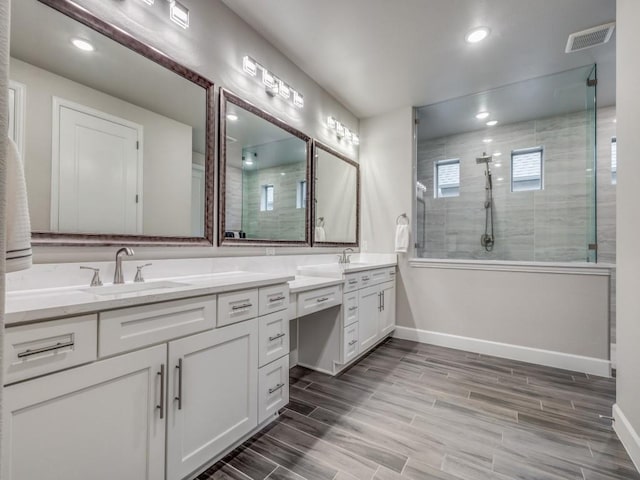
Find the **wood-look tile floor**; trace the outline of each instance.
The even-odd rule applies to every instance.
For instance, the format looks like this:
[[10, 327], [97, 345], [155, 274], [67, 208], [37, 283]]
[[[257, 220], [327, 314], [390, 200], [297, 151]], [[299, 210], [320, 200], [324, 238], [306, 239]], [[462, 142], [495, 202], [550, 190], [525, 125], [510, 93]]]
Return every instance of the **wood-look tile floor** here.
[[599, 419], [599, 414], [610, 415], [615, 398], [615, 380], [390, 338], [339, 376], [331, 377], [298, 367], [291, 370], [290, 403], [277, 421], [245, 443], [197, 479], [272, 480], [392, 480], [396, 479], [433, 480], [562, 480], [632, 480], [640, 477], [608, 422]]

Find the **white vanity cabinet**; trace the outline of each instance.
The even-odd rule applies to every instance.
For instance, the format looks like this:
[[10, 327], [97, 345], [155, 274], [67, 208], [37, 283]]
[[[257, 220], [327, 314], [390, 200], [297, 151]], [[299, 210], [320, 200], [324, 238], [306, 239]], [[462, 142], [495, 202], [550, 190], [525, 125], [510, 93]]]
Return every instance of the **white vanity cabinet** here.
[[9, 354], [4, 361], [7, 384], [4, 389], [2, 480], [54, 479], [184, 480], [192, 477], [275, 417], [289, 401], [288, 373], [289, 359], [289, 287], [281, 281], [264, 287], [110, 309], [60, 320], [44, 320], [6, 329], [5, 346]]
[[250, 432], [258, 425], [258, 318], [181, 339], [169, 343], [169, 368], [167, 447], [167, 479], [182, 479]]
[[392, 332], [395, 327], [395, 291], [396, 287], [394, 282], [386, 282], [382, 284], [364, 288], [359, 291], [359, 306], [360, 310], [359, 321], [359, 338], [360, 350], [364, 351]]
[[41, 478], [56, 480], [70, 479], [121, 480], [156, 480], [164, 478], [164, 468], [166, 401], [163, 395], [166, 390], [166, 345], [160, 345], [6, 387], [3, 396], [3, 437], [2, 478], [8, 480], [31, 480]]

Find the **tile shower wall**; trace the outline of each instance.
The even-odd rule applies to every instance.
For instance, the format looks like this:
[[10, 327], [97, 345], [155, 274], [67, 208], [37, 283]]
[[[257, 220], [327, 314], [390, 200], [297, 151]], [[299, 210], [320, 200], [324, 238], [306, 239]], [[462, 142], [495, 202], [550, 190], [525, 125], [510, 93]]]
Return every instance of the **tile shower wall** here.
[[[243, 176], [242, 227], [247, 234], [247, 238], [266, 238], [274, 240], [305, 240], [305, 228], [306, 208], [297, 208], [296, 199], [298, 183], [306, 178], [306, 162], [297, 162], [260, 170], [245, 170]], [[261, 185], [274, 185], [274, 207], [272, 211], [260, 211]]]
[[[589, 223], [590, 181], [586, 156], [587, 134], [585, 111], [572, 114], [512, 124], [420, 142], [418, 146], [417, 178], [426, 188], [419, 195], [417, 212], [419, 255], [426, 258], [480, 259], [523, 261], [586, 261]], [[539, 146], [544, 147], [544, 189], [539, 191], [510, 192], [511, 150]], [[493, 159], [491, 166], [494, 190], [494, 229], [496, 242], [493, 252], [487, 252], [480, 244], [480, 237], [485, 228], [485, 168], [474, 160], [485, 151], [490, 154], [501, 153]], [[434, 198], [434, 161], [460, 158], [460, 196], [452, 198]], [[487, 144], [482, 141], [489, 137], [494, 141]]]
[[228, 166], [226, 174], [226, 187], [225, 191], [227, 196], [226, 201], [225, 224], [227, 231], [238, 231], [242, 229], [242, 169], [237, 167]]

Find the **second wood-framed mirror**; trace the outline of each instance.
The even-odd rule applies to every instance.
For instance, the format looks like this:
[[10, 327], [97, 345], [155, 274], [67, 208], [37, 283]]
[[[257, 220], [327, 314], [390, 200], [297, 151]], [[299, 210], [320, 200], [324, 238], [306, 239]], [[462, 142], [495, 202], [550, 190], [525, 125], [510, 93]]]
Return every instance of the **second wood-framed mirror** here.
[[314, 161], [314, 175], [313, 246], [330, 246], [359, 247], [360, 219], [360, 187], [359, 164], [315, 139], [313, 143]]
[[71, 0], [19, 0], [12, 3], [10, 55], [10, 134], [16, 143], [24, 164], [32, 229], [32, 242], [37, 245], [133, 245], [212, 246], [213, 240], [214, 141], [215, 100], [213, 83], [121, 29], [95, 16]]
[[218, 244], [222, 246], [255, 244], [281, 246], [310, 246], [310, 205], [312, 165], [311, 158], [312, 141], [310, 137], [279, 119], [226, 90], [222, 89], [220, 93], [219, 186], [219, 232]]

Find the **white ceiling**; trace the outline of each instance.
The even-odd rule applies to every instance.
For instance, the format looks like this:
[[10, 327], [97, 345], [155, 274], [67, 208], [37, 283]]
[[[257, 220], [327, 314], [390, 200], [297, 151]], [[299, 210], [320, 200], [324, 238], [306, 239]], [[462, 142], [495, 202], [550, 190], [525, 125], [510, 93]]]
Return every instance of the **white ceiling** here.
[[[609, 44], [570, 54], [564, 53], [568, 35], [573, 32], [615, 20], [615, 0], [259, 0], [221, 0], [226, 4], [357, 116], [365, 118], [404, 106], [422, 106], [512, 83], [598, 62], [600, 94], [610, 103], [615, 96], [615, 37]], [[465, 34], [475, 26], [489, 26], [492, 31], [489, 39], [471, 46], [464, 41]]]

